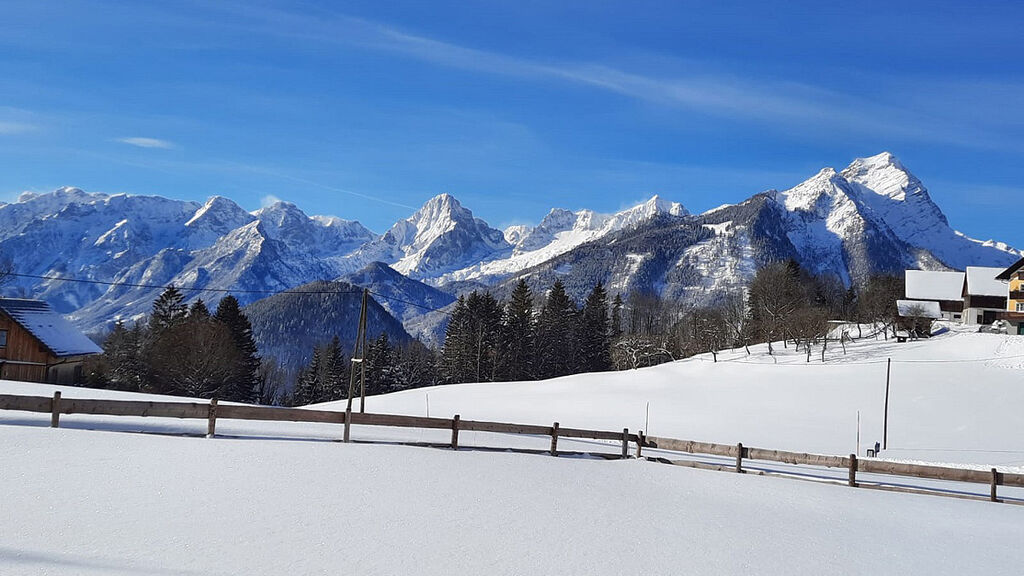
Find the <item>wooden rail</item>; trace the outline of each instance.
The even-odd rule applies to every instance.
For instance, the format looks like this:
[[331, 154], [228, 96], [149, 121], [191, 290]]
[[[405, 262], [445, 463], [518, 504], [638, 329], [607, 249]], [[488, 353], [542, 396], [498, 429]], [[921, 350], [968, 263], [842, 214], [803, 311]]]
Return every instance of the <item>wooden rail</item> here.
[[1024, 487], [1024, 474], [1001, 473], [995, 469], [985, 470], [902, 463], [879, 460], [862, 460], [852, 454], [847, 457], [791, 452], [733, 445], [728, 445], [667, 438], [644, 436], [639, 446], [643, 448], [652, 448], [678, 452], [736, 458], [736, 467], [720, 465], [693, 466], [689, 463], [669, 461], [674, 464], [722, 470], [727, 469], [743, 472], [742, 465], [743, 459], [832, 468], [845, 468], [849, 470], [849, 486], [858, 486], [857, 473], [867, 473], [969, 483], [986, 484], [990, 486], [990, 500], [998, 501], [997, 486]]
[[866, 473], [990, 485], [990, 500], [998, 501], [997, 486], [1024, 487], [1024, 474], [1001, 473], [995, 469], [981, 470], [858, 459], [856, 455], [836, 456], [748, 447], [741, 444], [729, 445], [631, 434], [627, 428], [621, 432], [563, 428], [557, 422], [550, 426], [466, 420], [457, 415], [453, 419], [263, 406], [189, 402], [167, 402], [62, 398], [59, 391], [52, 397], [9, 395], [0, 394], [0, 410], [16, 410], [51, 414], [51, 426], [58, 427], [61, 414], [78, 414], [195, 419], [208, 419], [208, 436], [214, 436], [217, 419], [229, 419], [340, 424], [345, 426], [344, 441], [349, 441], [349, 427], [353, 425], [439, 429], [451, 430], [451, 449], [459, 449], [459, 431], [470, 431], [551, 437], [550, 454], [558, 456], [558, 438], [579, 438], [621, 442], [621, 458], [628, 458], [629, 443], [635, 444], [637, 457], [647, 448], [692, 454], [703, 454], [735, 459], [735, 465], [723, 465], [655, 458], [650, 459], [690, 467], [744, 472], [744, 460], [776, 462], [785, 464], [849, 469], [848, 485], [858, 487], [857, 473]]
[[217, 419], [224, 419], [345, 424], [345, 441], [350, 441], [348, 428], [353, 425], [438, 429], [452, 430], [451, 447], [458, 450], [459, 431], [471, 431], [523, 435], [548, 436], [552, 438], [552, 454], [556, 454], [557, 437], [618, 441], [622, 443], [621, 458], [628, 457], [629, 442], [638, 443], [640, 438], [626, 430], [622, 432], [561, 428], [556, 423], [552, 426], [544, 426], [482, 421], [464, 420], [458, 415], [451, 419], [385, 414], [345, 412], [312, 409], [230, 404], [218, 404], [215, 399], [209, 403], [79, 399], [61, 398], [60, 392], [55, 392], [54, 398], [33, 396], [7, 395], [0, 394], [0, 410], [16, 410], [52, 414], [52, 427], [58, 427], [60, 414], [74, 414], [205, 419], [209, 421], [208, 436], [215, 435]]

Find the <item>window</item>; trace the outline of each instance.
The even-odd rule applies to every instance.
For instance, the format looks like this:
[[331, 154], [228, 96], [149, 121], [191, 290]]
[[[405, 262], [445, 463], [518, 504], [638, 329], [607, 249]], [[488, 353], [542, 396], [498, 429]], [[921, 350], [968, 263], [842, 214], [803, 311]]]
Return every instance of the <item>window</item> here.
[[1024, 312], [1024, 303], [1017, 303], [1016, 306], [1016, 311], [1019, 312]]
[[0, 330], [0, 348], [6, 347], [7, 346], [7, 342], [8, 332], [7, 330]]

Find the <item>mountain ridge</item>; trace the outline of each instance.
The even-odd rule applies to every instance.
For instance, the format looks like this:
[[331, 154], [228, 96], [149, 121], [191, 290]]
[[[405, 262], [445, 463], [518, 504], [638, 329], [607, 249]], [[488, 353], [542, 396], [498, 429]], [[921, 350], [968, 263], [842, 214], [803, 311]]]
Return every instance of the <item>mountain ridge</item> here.
[[[962, 269], [968, 265], [1000, 266], [1019, 258], [1022, 253], [1000, 242], [974, 240], [953, 229], [922, 183], [893, 155], [887, 152], [855, 160], [843, 170], [827, 168], [788, 190], [770, 190], [696, 215], [660, 196], [613, 214], [554, 208], [536, 226], [520, 225], [497, 231], [448, 193], [433, 197], [412, 215], [378, 236], [357, 222], [329, 216], [309, 216], [292, 203], [278, 202], [249, 213], [226, 197], [212, 196], [203, 204], [154, 196], [90, 193], [68, 186], [47, 194], [24, 193], [17, 202], [0, 205], [0, 252], [19, 255], [15, 263], [20, 273], [151, 285], [262, 291], [280, 291], [317, 280], [362, 281], [380, 291], [383, 282], [403, 283], [394, 273], [415, 282], [404, 287], [425, 310], [467, 290], [501, 286], [522, 277], [561, 279], [576, 287], [600, 280], [616, 291], [648, 290], [670, 297], [708, 301], [718, 291], [742, 287], [759, 265], [774, 258], [794, 258], [813, 273], [835, 275], [845, 283], [861, 282], [872, 273], [900, 271], [905, 268]], [[118, 319], [130, 320], [146, 313], [160, 289], [19, 279], [6, 292], [44, 298], [86, 330], [102, 329]], [[390, 310], [408, 324], [418, 316], [409, 306]], [[256, 297], [239, 294], [244, 305]], [[193, 299], [202, 292], [187, 290]]]

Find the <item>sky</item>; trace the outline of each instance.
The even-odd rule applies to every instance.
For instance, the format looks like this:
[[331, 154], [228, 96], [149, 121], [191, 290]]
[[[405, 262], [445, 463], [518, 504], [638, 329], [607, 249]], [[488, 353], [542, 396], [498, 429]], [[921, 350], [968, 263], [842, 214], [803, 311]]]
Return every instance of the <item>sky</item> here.
[[980, 239], [997, 239], [1024, 249], [1023, 226], [1006, 207], [1024, 197], [1020, 168], [1024, 157], [1024, 2], [814, 2], [548, 1], [166, 2], [0, 0], [0, 200], [11, 202], [23, 191], [45, 192], [67, 184], [95, 192], [149, 194], [200, 201], [221, 194], [252, 210], [281, 198], [310, 213], [337, 215], [382, 232], [436, 194], [450, 193], [494, 227], [537, 222], [553, 207], [613, 212], [658, 194], [699, 212], [767, 190], [790, 188], [827, 165], [842, 169], [854, 159], [890, 150], [923, 181], [954, 227]]

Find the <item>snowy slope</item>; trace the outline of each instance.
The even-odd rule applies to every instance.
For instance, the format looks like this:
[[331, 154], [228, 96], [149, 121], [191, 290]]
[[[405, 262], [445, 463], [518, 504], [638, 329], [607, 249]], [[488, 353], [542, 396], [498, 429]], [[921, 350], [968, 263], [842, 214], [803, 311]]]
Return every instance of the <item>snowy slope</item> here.
[[[0, 574], [322, 574], [341, 570], [362, 574], [786, 574], [1017, 574], [1022, 556], [1018, 544], [1024, 533], [1021, 507], [936, 497], [880, 492], [802, 481], [696, 470], [638, 461], [607, 461], [518, 454], [337, 443], [338, 425], [219, 421], [217, 439], [103, 432], [94, 429], [205, 433], [205, 421], [87, 416], [63, 416], [60, 430], [48, 429], [49, 415], [0, 411], [0, 447], [5, 457], [0, 479], [4, 522], [0, 523]], [[802, 355], [782, 353], [777, 365], [758, 349], [751, 358], [734, 352], [724, 364], [698, 359], [628, 373], [574, 376], [547, 382], [449, 386], [369, 398], [370, 410], [423, 414], [428, 393], [431, 414], [604, 428], [642, 427], [646, 403], [651, 402], [651, 433], [759, 446], [852, 453], [856, 410], [860, 407], [865, 431], [877, 430], [885, 364], [867, 364], [891, 355], [894, 360], [889, 457], [995, 464], [1008, 471], [1024, 465], [1019, 429], [1024, 338], [952, 332], [928, 342], [901, 344], [866, 340], [830, 357], [830, 364], [803, 364]], [[447, 440], [446, 431], [354, 428], [355, 439]], [[461, 443], [506, 446], [529, 438], [464, 433]], [[50, 395], [52, 386], [0, 382], [0, 393]], [[145, 397], [110, 391], [63, 388], [65, 397]], [[589, 446], [563, 439], [566, 450]]]

